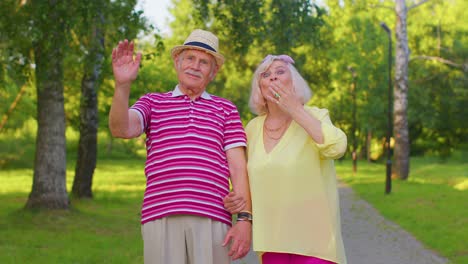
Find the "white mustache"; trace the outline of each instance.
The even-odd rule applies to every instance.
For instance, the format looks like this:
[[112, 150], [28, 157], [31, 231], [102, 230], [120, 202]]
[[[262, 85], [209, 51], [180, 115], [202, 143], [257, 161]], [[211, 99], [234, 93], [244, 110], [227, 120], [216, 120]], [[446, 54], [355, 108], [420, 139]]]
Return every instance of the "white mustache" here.
[[204, 76], [199, 72], [191, 70], [186, 70], [185, 73], [197, 76], [198, 77], [202, 78]]

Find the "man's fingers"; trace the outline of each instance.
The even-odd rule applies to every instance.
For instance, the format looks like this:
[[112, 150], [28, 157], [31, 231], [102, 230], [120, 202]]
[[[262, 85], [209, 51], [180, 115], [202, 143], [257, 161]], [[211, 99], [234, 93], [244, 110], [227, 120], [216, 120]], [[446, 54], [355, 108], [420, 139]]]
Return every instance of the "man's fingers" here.
[[246, 202], [242, 196], [238, 195], [235, 192], [231, 192], [223, 198], [224, 207], [231, 213], [235, 213], [241, 210], [245, 207]]
[[128, 49], [129, 54], [130, 52], [129, 56], [130, 55], [133, 53], [134, 49], [134, 43], [132, 40], [129, 44]]
[[225, 206], [226, 210], [232, 214], [240, 212], [245, 207], [246, 203], [246, 202], [242, 200], [243, 201], [239, 204], [238, 205], [234, 204], [226, 204]]
[[244, 206], [246, 202], [242, 199], [239, 200], [234, 202], [228, 202], [224, 205], [226, 205], [226, 207], [233, 208], [243, 207]]
[[223, 199], [224, 201], [228, 201], [232, 199], [232, 198], [236, 196], [235, 192], [229, 192]]
[[239, 200], [230, 200], [225, 202], [226, 206], [229, 207], [238, 207], [239, 204], [242, 204], [246, 202], [242, 199], [237, 199]]
[[235, 212], [239, 212], [244, 208], [246, 203], [244, 202], [242, 202], [242, 203], [235, 207], [234, 208], [232, 211]]
[[123, 50], [123, 55], [127, 55], [127, 54], [129, 43], [127, 39], [126, 38], [123, 42], [123, 46], [122, 44]]
[[119, 42], [116, 48], [116, 57], [117, 59], [121, 57], [122, 55], [122, 47], [123, 49], [122, 45], [122, 41], [119, 41]]
[[233, 232], [229, 231], [228, 232], [226, 235], [222, 245], [223, 247], [227, 245], [231, 239], [232, 237], [232, 233]]
[[233, 242], [230, 248], [228, 255], [234, 258], [237, 254], [238, 249], [239, 245], [238, 241], [237, 240], [233, 240]]
[[135, 60], [135, 62], [138, 66], [140, 64], [142, 56], [142, 53], [140, 52], [138, 53], [137, 54]]
[[233, 257], [231, 258], [234, 260], [241, 258], [245, 255], [242, 254], [244, 253], [244, 249], [242, 245], [243, 244], [240, 244], [237, 251], [235, 253]]
[[242, 258], [247, 255], [250, 249], [250, 246], [249, 248], [246, 244], [245, 247], [244, 246], [240, 256], [238, 257]]
[[246, 203], [243, 199], [242, 201], [237, 208], [239, 210], [243, 209], [245, 207]]

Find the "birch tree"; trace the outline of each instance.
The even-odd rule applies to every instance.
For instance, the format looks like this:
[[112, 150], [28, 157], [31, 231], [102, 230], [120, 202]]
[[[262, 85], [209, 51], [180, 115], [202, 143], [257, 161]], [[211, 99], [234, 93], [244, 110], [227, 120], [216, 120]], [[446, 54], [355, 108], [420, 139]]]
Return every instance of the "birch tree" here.
[[[145, 33], [152, 28], [147, 22], [146, 18], [142, 16], [142, 12], [135, 10], [136, 2], [132, 0], [113, 1], [105, 0], [84, 0], [75, 3], [78, 15], [74, 16], [74, 32], [81, 37], [79, 42], [74, 46], [75, 54], [68, 61], [83, 61], [81, 70], [70, 66], [68, 71], [70, 79], [75, 78], [76, 71], [82, 70], [79, 115], [71, 119], [80, 121], [78, 127], [80, 134], [78, 152], [72, 189], [73, 196], [79, 198], [93, 198], [92, 188], [94, 171], [96, 167], [98, 150], [97, 139], [97, 134], [99, 126], [99, 117], [98, 96], [103, 78], [111, 78], [109, 69], [105, 69], [105, 60], [116, 43], [124, 38], [133, 39], [141, 32]], [[69, 122], [76, 126], [77, 124]]]
[[102, 78], [102, 69], [105, 55], [104, 38], [105, 21], [104, 16], [105, 0], [92, 1], [88, 6], [89, 18], [89, 31], [87, 44], [89, 51], [85, 59], [84, 68], [84, 72], [81, 84], [80, 117], [80, 124], [79, 128], [80, 134], [78, 150], [78, 155], [76, 163], [72, 192], [74, 196], [79, 197], [92, 198], [92, 181], [97, 160], [97, 142], [98, 120], [98, 110], [97, 93], [100, 82]]
[[396, 41], [395, 56], [395, 78], [394, 95], [393, 132], [395, 141], [394, 150], [394, 160], [392, 172], [393, 176], [404, 180], [408, 179], [410, 167], [410, 143], [408, 123], [408, 69], [409, 55], [407, 24], [407, 15], [409, 10], [427, 2], [428, 0], [420, 1], [408, 7], [405, 0], [396, 0], [395, 3], [396, 23], [395, 28]]

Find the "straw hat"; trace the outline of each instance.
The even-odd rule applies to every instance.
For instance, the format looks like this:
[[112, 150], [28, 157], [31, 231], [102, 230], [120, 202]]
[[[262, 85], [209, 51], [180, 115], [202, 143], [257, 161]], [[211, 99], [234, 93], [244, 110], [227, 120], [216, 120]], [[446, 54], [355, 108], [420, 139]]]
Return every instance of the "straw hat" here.
[[215, 59], [218, 67], [221, 67], [224, 62], [224, 56], [219, 53], [218, 46], [218, 38], [211, 32], [199, 29], [196, 29], [188, 36], [183, 45], [179, 45], [174, 47], [171, 51], [172, 58], [174, 59], [182, 50], [187, 49], [194, 49], [204, 51], [212, 55]]

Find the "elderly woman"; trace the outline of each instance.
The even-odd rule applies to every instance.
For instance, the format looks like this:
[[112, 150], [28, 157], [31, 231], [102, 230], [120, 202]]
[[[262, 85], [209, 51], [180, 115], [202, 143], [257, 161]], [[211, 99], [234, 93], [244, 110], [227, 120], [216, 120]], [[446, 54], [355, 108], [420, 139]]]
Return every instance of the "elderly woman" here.
[[268, 55], [260, 64], [254, 74], [250, 99], [251, 111], [259, 116], [249, 122], [246, 128], [248, 143], [248, 169], [253, 205], [253, 240], [254, 250], [260, 253], [263, 264], [291, 263], [298, 264], [346, 263], [345, 255], [340, 226], [340, 213], [334, 164], [333, 160], [339, 158], [345, 153], [347, 142], [345, 133], [331, 123], [328, 110], [304, 105], [311, 97], [310, 88], [295, 68], [293, 59], [286, 55]]

